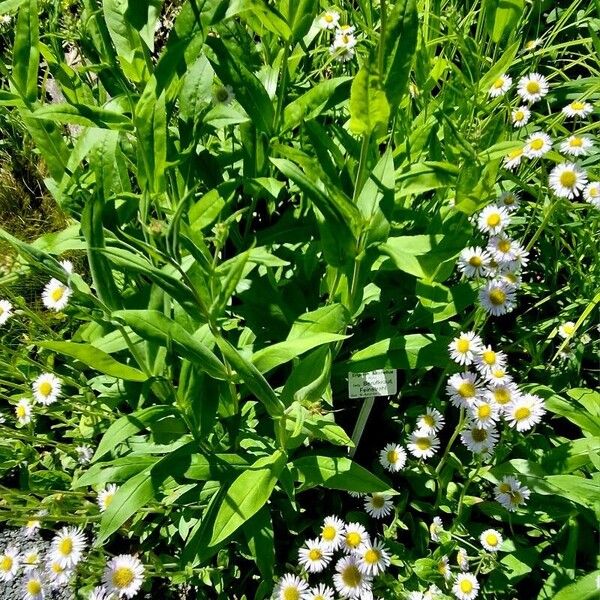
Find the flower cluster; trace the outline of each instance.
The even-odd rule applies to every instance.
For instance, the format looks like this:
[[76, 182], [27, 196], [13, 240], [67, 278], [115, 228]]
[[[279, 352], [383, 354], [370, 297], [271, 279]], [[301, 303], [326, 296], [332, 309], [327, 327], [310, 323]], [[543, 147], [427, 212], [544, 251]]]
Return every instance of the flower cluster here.
[[339, 62], [348, 62], [354, 58], [357, 41], [355, 35], [355, 27], [350, 25], [340, 25], [340, 14], [334, 10], [328, 10], [320, 17], [318, 22], [321, 29], [334, 32], [334, 38], [330, 48], [331, 55]]

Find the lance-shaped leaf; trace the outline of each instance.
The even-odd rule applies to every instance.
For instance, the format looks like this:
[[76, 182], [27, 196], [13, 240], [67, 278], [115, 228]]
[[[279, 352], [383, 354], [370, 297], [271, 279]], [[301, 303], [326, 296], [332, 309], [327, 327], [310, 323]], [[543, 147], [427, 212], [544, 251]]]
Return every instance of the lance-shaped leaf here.
[[370, 135], [384, 130], [387, 125], [390, 114], [390, 107], [383, 88], [381, 78], [373, 59], [362, 65], [352, 84], [349, 104], [350, 118], [349, 128], [356, 135]]
[[39, 58], [39, 37], [38, 4], [37, 0], [26, 0], [21, 4], [18, 15], [13, 52], [13, 69], [12, 78], [21, 96], [28, 102], [35, 102], [37, 97]]

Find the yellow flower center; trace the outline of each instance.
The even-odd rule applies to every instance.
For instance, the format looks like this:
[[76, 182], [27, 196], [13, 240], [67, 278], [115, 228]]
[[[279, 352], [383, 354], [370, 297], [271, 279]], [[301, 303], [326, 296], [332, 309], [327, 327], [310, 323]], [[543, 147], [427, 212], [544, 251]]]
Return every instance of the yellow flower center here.
[[539, 93], [541, 89], [540, 85], [537, 81], [533, 80], [531, 80], [526, 84], [526, 89], [529, 94], [535, 94]]
[[25, 406], [21, 405], [17, 405], [16, 410], [16, 414], [19, 419], [21, 419], [25, 418], [26, 414], [26, 410]]
[[588, 190], [588, 192], [589, 196], [595, 198], [599, 196], [600, 196], [600, 187], [596, 186], [591, 186]]
[[52, 387], [51, 383], [45, 381], [39, 385], [38, 390], [42, 395], [47, 396], [51, 394], [52, 392]]
[[24, 561], [25, 564], [29, 565], [33, 565], [37, 564], [39, 556], [35, 553], [31, 553], [27, 555], [26, 554]]
[[36, 579], [31, 579], [27, 582], [26, 587], [26, 589], [29, 594], [34, 596], [40, 594], [42, 590], [42, 587], [40, 581]]
[[512, 160], [513, 159], [515, 159], [519, 157], [523, 154], [523, 148], [518, 148], [509, 153], [508, 158]]
[[342, 579], [345, 585], [350, 588], [356, 588], [361, 584], [362, 580], [362, 576], [358, 568], [354, 565], [349, 565], [343, 570], [342, 574]]
[[457, 391], [460, 396], [464, 398], [468, 398], [473, 397], [476, 393], [476, 388], [472, 383], [468, 382], [462, 382], [458, 388]]
[[346, 535], [346, 543], [349, 547], [353, 548], [357, 548], [360, 544], [362, 540], [360, 534], [356, 532], [351, 532]]
[[490, 546], [494, 547], [498, 545], [498, 537], [493, 533], [488, 533], [486, 536], [486, 543]]
[[62, 286], [60, 286], [56, 288], [51, 292], [51, 299], [55, 302], [56, 302], [60, 301], [64, 294], [65, 288]]
[[486, 430], [482, 429], [474, 428], [472, 431], [472, 437], [474, 441], [479, 443], [483, 442], [487, 439], [488, 435]]
[[515, 203], [515, 196], [511, 195], [513, 194], [509, 194], [505, 196], [503, 201], [505, 205], [509, 205], [509, 206]]
[[127, 587], [133, 582], [134, 578], [134, 573], [132, 569], [124, 566], [116, 569], [112, 575], [112, 582], [114, 586], [118, 589], [122, 589]]
[[456, 348], [458, 352], [463, 353], [467, 352], [470, 348], [470, 344], [469, 340], [465, 339], [459, 339], [456, 344]]
[[571, 335], [574, 333], [575, 329], [574, 325], [569, 323], [567, 323], [562, 326], [564, 333], [568, 334], [566, 335]]
[[511, 247], [511, 241], [507, 239], [503, 239], [498, 242], [497, 248], [503, 253], [506, 253], [510, 251]]
[[480, 267], [482, 265], [483, 261], [481, 257], [479, 256], [472, 256], [469, 260], [469, 264], [472, 266], [476, 267]]
[[478, 414], [479, 418], [486, 418], [490, 416], [491, 414], [491, 408], [489, 404], [484, 404], [478, 407]]
[[519, 110], [515, 112], [514, 116], [514, 120], [517, 122], [524, 120], [525, 116], [525, 114], [523, 111]]
[[584, 109], [585, 107], [584, 103], [580, 101], [573, 101], [570, 106], [574, 110], [580, 111]]
[[569, 140], [569, 146], [579, 148], [583, 146], [583, 138], [575, 137], [574, 137]]
[[497, 213], [491, 213], [487, 218], [487, 225], [490, 227], [496, 227], [500, 224], [501, 220], [501, 216]]
[[333, 541], [335, 539], [337, 531], [336, 530], [332, 525], [327, 525], [322, 528], [322, 530], [321, 537], [325, 540], [329, 542]]
[[444, 575], [447, 571], [447, 565], [445, 561], [440, 561], [437, 566], [437, 571], [438, 569], [439, 574]]
[[51, 565], [51, 570], [56, 574], [60, 574], [65, 570], [59, 563], [55, 562], [54, 561]]
[[531, 414], [531, 410], [527, 407], [524, 406], [517, 409], [514, 414], [515, 419], [518, 421], [524, 420], [528, 418]]
[[490, 291], [489, 295], [489, 299], [492, 304], [496, 306], [500, 306], [504, 304], [506, 300], [506, 296], [505, 292], [498, 288], [495, 288]]
[[398, 461], [399, 457], [398, 452], [395, 450], [389, 450], [387, 454], [387, 458], [388, 462], [392, 464]]
[[70, 555], [73, 550], [73, 542], [71, 538], [63, 538], [58, 545], [58, 550], [63, 556], [67, 556]]
[[114, 498], [114, 494], [110, 493], [108, 494], [106, 494], [103, 501], [104, 508], [108, 508], [112, 502]]
[[301, 597], [299, 592], [297, 588], [295, 587], [286, 587], [283, 593], [283, 596], [284, 600], [300, 600]]
[[510, 401], [511, 397], [509, 391], [505, 388], [501, 388], [494, 391], [494, 398], [497, 403], [502, 405], [506, 404]]
[[345, 34], [344, 33], [341, 37], [343, 44], [349, 44], [350, 40], [350, 39], [349, 35]]
[[482, 358], [484, 362], [488, 365], [493, 365], [496, 361], [496, 353], [491, 350], [487, 350], [482, 353]]
[[504, 482], [500, 484], [498, 490], [502, 493], [507, 493], [511, 492], [511, 488], [510, 484]]
[[467, 594], [471, 593], [473, 589], [473, 585], [470, 580], [466, 579], [462, 579], [460, 583], [460, 589], [463, 593]]
[[540, 138], [536, 138], [530, 142], [530, 146], [532, 150], [538, 151], [542, 149], [544, 145], [544, 141]]
[[371, 501], [372, 505], [376, 508], [382, 508], [385, 504], [385, 499], [383, 496], [376, 494], [375, 493], [372, 497]]
[[321, 559], [322, 557], [322, 552], [317, 548], [312, 548], [308, 554], [308, 558], [312, 561], [317, 561]]
[[335, 20], [334, 19], [332, 15], [328, 14], [326, 14], [324, 18], [326, 22], [331, 23]]
[[504, 79], [503, 78], [499, 78], [494, 82], [493, 86], [495, 89], [499, 89], [503, 87], [504, 83]]
[[520, 504], [523, 502], [523, 498], [522, 494], [518, 491], [513, 491], [509, 494], [511, 495], [511, 499], [514, 504]]
[[373, 564], [377, 564], [379, 561], [381, 557], [380, 553], [377, 549], [371, 548], [364, 554], [363, 558], [365, 562], [372, 565]]
[[577, 180], [576, 172], [568, 170], [561, 173], [560, 178], [560, 182], [562, 186], [568, 188], [572, 188], [575, 184]]
[[13, 558], [7, 555], [4, 555], [0, 560], [0, 571], [2, 571], [6, 572], [11, 570], [13, 565]]
[[426, 414], [422, 416], [422, 421], [429, 427], [434, 427], [435, 423], [434, 417], [430, 416], [432, 415]]
[[424, 451], [425, 451], [431, 448], [431, 442], [429, 438], [425, 437], [420, 437], [416, 439], [415, 444], [419, 450]]

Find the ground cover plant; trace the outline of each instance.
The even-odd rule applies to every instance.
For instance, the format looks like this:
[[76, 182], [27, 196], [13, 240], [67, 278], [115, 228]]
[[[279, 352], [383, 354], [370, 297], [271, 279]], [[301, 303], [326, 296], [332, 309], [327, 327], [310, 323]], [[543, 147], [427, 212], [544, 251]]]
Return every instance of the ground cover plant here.
[[[0, 597], [34, 600], [61, 597], [101, 600], [124, 598], [331, 600], [342, 598], [590, 600], [599, 596], [598, 515], [600, 508], [600, 395], [597, 391], [600, 179], [597, 128], [600, 100], [600, 3], [592, 2], [389, 0], [302, 0], [72, 1], [5, 0], [0, 3], [0, 249], [0, 523]], [[349, 393], [349, 380], [373, 381], [382, 369], [397, 384], [376, 396]]]

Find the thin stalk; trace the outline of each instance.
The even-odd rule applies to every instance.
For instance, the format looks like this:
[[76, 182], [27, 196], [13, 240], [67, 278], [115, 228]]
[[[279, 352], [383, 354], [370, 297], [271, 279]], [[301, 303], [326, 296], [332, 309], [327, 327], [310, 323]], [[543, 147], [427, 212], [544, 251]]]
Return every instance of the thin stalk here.
[[374, 399], [373, 395], [368, 397], [364, 398], [362, 406], [351, 438], [354, 444], [354, 447], [350, 449], [349, 453], [352, 458], [355, 455], [361, 438], [365, 428], [365, 426], [374, 404]]

